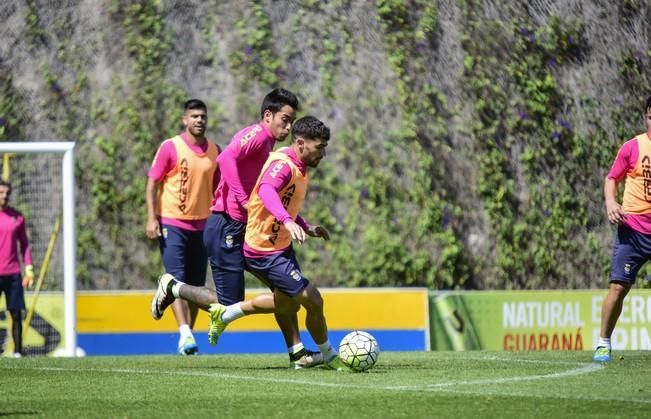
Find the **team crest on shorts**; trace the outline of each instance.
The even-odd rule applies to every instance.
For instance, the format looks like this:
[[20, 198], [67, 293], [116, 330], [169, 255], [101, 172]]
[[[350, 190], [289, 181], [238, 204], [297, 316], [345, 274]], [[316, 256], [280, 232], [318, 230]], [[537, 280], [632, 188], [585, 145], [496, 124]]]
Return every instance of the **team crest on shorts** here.
[[631, 270], [631, 268], [630, 264], [626, 263], [624, 266], [624, 272], [627, 274], [629, 274]]
[[225, 239], [225, 244], [227, 248], [232, 248], [234, 244], [234, 240], [232, 235], [227, 235]]
[[297, 282], [301, 280], [302, 276], [300, 271], [296, 270], [292, 270], [290, 273], [290, 276]]
[[167, 239], [168, 235], [168, 230], [167, 228], [163, 228], [162, 230], [162, 234], [165, 239]]

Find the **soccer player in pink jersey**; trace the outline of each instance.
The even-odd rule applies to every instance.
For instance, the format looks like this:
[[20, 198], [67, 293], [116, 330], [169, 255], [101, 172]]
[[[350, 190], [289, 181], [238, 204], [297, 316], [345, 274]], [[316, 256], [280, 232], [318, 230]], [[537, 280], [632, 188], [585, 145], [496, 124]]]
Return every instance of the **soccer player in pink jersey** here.
[[[176, 282], [168, 275], [161, 276], [159, 286], [151, 305], [161, 312], [176, 298], [186, 299], [207, 310], [211, 304], [218, 301], [226, 305], [233, 305], [244, 300], [244, 275], [245, 263], [242, 249], [248, 214], [247, 210], [249, 198], [262, 167], [277, 141], [284, 140], [289, 133], [299, 104], [295, 95], [285, 89], [277, 88], [265, 96], [261, 108], [261, 121], [239, 131], [218, 158], [221, 172], [221, 181], [215, 193], [211, 215], [208, 220], [204, 234], [204, 241], [208, 252], [216, 293], [205, 287], [172, 287]], [[300, 338], [296, 312], [301, 307], [295, 306], [293, 312], [275, 312], [274, 295], [269, 293], [256, 296], [252, 301], [247, 302], [239, 316], [255, 313], [274, 313], [286, 343], [290, 359], [290, 366], [297, 369], [316, 366], [323, 362], [322, 353], [306, 350]], [[210, 343], [217, 343], [213, 337]]]
[[[203, 231], [210, 212], [211, 202], [215, 188], [220, 179], [217, 164], [219, 148], [205, 137], [207, 118], [207, 108], [203, 100], [193, 99], [186, 102], [182, 119], [185, 129], [182, 133], [164, 141], [159, 148], [149, 171], [146, 189], [147, 216], [146, 233], [150, 239], [158, 239], [165, 270], [180, 281], [199, 286], [205, 285], [207, 262], [207, 255], [203, 240]], [[196, 354], [199, 348], [192, 333], [198, 310], [196, 305], [183, 300], [177, 300], [172, 305], [172, 310], [175, 316], [179, 330], [178, 353], [185, 355]], [[152, 316], [158, 320], [163, 315], [152, 305]]]
[[[618, 226], [613, 247], [613, 254], [609, 289], [603, 303], [599, 343], [593, 357], [594, 362], [609, 362], [611, 358], [611, 336], [623, 307], [623, 302], [631, 287], [635, 282], [638, 271], [651, 257], [651, 95], [646, 100], [644, 111], [646, 126], [646, 132], [638, 135], [624, 143], [619, 150], [615, 160], [604, 182], [604, 196], [607, 215], [609, 222]], [[618, 185], [625, 179], [622, 205], [617, 200]]]
[[[14, 344], [14, 358], [23, 356], [22, 335], [22, 313], [25, 309], [24, 288], [31, 287], [34, 277], [31, 251], [28, 240], [24, 217], [20, 212], [9, 206], [9, 201], [11, 193], [11, 183], [4, 181], [0, 181], [0, 296], [4, 291], [6, 299], [6, 305], [12, 320], [12, 336]], [[19, 257], [19, 252], [24, 266], [24, 274], [21, 278], [21, 265]]]
[[[292, 130], [292, 145], [271, 153], [251, 194], [248, 211], [249, 216], [243, 249], [248, 269], [273, 290], [276, 312], [294, 313], [298, 306], [303, 306], [307, 312], [306, 327], [320, 350], [325, 365], [331, 369], [344, 370], [343, 364], [328, 338], [328, 331], [323, 309], [323, 300], [318, 289], [303, 275], [292, 246], [292, 240], [302, 244], [307, 236], [320, 237], [329, 241], [329, 233], [324, 227], [310, 224], [299, 215], [306, 193], [309, 179], [308, 168], [316, 168], [325, 155], [331, 131], [324, 123], [312, 116], [306, 116], [296, 121]], [[240, 317], [250, 300], [225, 306], [219, 303], [212, 304], [210, 308], [211, 321], [209, 337], [215, 339], [222, 333], [226, 325]]]

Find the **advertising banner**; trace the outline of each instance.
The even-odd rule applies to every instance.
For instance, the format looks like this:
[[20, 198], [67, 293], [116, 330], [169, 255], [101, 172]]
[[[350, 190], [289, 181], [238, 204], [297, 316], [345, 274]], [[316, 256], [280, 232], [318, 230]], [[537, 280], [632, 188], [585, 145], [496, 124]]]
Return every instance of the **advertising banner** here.
[[[518, 291], [430, 292], [431, 350], [479, 350], [528, 351], [581, 351], [594, 349], [599, 337], [602, 304], [607, 290], [587, 291]], [[633, 289], [626, 298], [622, 312], [612, 337], [613, 348], [619, 350], [634, 350], [651, 349], [651, 290]]]

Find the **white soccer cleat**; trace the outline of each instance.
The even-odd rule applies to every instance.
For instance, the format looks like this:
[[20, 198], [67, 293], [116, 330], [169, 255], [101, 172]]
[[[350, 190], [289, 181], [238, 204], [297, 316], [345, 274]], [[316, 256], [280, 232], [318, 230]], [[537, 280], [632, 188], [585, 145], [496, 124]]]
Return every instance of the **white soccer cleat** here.
[[295, 369], [309, 368], [317, 366], [324, 363], [323, 353], [319, 352], [310, 351], [304, 348], [300, 351], [294, 354], [290, 354], [290, 368]]
[[153, 319], [158, 320], [162, 318], [165, 310], [175, 299], [171, 292], [171, 285], [176, 281], [173, 275], [165, 273], [158, 279], [158, 286], [151, 304], [151, 312]]

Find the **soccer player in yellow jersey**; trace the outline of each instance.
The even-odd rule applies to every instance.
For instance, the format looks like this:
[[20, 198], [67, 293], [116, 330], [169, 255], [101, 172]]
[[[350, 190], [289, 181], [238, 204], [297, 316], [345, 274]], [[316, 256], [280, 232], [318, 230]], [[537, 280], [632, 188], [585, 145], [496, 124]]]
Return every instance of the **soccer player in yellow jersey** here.
[[[636, 280], [637, 273], [644, 264], [651, 259], [651, 95], [646, 100], [644, 111], [646, 131], [625, 142], [620, 148], [613, 164], [604, 181], [604, 198], [608, 221], [618, 226], [614, 242], [609, 290], [603, 302], [600, 335], [593, 358], [594, 362], [609, 362], [611, 358], [611, 336], [622, 310], [625, 297]], [[617, 200], [618, 185], [625, 179], [622, 205]]]
[[[165, 270], [179, 280], [193, 285], [202, 286], [206, 283], [207, 255], [203, 241], [203, 231], [210, 213], [211, 200], [220, 175], [217, 165], [217, 159], [220, 149], [205, 137], [207, 118], [207, 107], [201, 100], [193, 99], [186, 102], [182, 119], [185, 129], [182, 133], [163, 142], [157, 152], [148, 175], [146, 190], [147, 216], [146, 233], [150, 239], [158, 239]], [[178, 353], [185, 355], [192, 355], [199, 351], [192, 330], [198, 311], [196, 305], [180, 299], [171, 304], [179, 329]], [[152, 307], [152, 316], [157, 320], [163, 315]]]
[[[248, 208], [248, 222], [245, 235], [244, 252], [247, 268], [265, 283], [274, 292], [276, 312], [293, 312], [304, 306], [307, 313], [306, 327], [323, 355], [325, 366], [339, 370], [345, 368], [328, 338], [328, 331], [323, 309], [323, 300], [319, 291], [304, 275], [295, 256], [292, 241], [303, 243], [307, 236], [320, 237], [329, 241], [329, 233], [324, 227], [310, 224], [299, 215], [308, 186], [308, 168], [316, 168], [325, 155], [331, 131], [324, 123], [312, 116], [306, 116], [296, 121], [292, 129], [292, 145], [271, 153], [264, 166], [250, 197]], [[210, 307], [211, 322], [208, 339], [216, 340], [229, 322], [241, 317], [242, 305], [247, 305], [247, 301], [226, 306], [216, 303]]]

